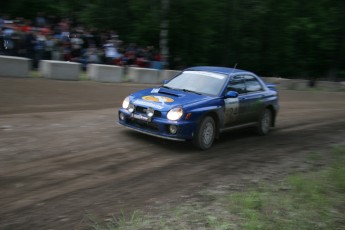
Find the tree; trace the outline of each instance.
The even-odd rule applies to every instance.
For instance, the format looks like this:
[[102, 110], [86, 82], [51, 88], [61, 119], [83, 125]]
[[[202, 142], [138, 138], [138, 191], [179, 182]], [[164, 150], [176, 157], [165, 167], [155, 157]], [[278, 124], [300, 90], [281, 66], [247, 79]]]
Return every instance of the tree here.
[[[287, 0], [283, 1], [266, 0], [171, 0], [169, 9], [166, 15], [169, 22], [168, 44], [170, 53], [171, 68], [180, 68], [196, 65], [218, 65], [232, 67], [236, 64], [240, 68], [252, 70], [266, 76], [311, 77], [327, 77], [333, 80], [339, 78], [345, 79], [345, 22], [345, 2], [341, 0]], [[89, 0], [85, 1], [71, 0], [14, 0], [2, 2], [2, 14], [10, 14], [13, 18], [19, 16], [34, 19], [38, 12], [44, 12], [48, 15], [55, 15], [60, 18], [72, 16], [87, 27], [95, 28], [99, 30], [116, 30], [123, 40], [127, 43], [136, 43], [142, 46], [151, 45], [158, 47], [160, 43], [160, 35], [162, 23], [162, 0]]]

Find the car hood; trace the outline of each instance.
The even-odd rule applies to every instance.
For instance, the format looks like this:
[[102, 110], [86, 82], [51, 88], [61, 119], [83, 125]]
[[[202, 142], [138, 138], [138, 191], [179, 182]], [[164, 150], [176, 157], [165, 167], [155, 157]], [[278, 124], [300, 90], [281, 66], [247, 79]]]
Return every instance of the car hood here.
[[137, 106], [150, 107], [156, 110], [163, 111], [168, 111], [172, 108], [179, 106], [183, 106], [197, 102], [209, 99], [209, 96], [196, 94], [197, 93], [187, 92], [180, 90], [169, 89], [161, 87], [156, 88], [151, 88], [139, 91], [130, 95], [130, 99], [133, 104]]

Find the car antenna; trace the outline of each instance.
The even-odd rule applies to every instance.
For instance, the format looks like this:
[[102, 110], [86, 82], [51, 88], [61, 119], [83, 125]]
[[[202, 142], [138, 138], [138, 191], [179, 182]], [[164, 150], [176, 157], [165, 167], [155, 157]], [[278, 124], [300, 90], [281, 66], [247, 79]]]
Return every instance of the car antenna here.
[[230, 74], [228, 75], [231, 76], [232, 75], [237, 66], [237, 64], [236, 62]]

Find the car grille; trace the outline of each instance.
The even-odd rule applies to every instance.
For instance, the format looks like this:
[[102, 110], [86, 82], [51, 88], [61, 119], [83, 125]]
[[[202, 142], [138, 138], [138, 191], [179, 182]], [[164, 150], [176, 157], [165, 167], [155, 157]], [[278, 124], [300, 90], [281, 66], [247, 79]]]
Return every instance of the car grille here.
[[[143, 114], [147, 114], [146, 113], [147, 108], [145, 107], [140, 106], [136, 106], [135, 108], [135, 112]], [[160, 111], [155, 110], [154, 113], [154, 115], [152, 116], [157, 117], [161, 117], [161, 115], [162, 115]]]

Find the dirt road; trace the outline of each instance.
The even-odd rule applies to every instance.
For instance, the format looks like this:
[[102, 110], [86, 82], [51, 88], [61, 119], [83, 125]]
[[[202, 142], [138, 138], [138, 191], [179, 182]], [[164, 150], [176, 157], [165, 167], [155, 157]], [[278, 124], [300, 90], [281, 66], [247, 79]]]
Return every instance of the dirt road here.
[[277, 126], [270, 135], [263, 137], [256, 136], [250, 129], [225, 134], [217, 141], [212, 149], [207, 151], [197, 151], [189, 142], [171, 142], [133, 132], [116, 125], [117, 110], [126, 94], [148, 86], [127, 84], [105, 84], [87, 81], [78, 82], [58, 81], [43, 79], [17, 79], [0, 77], [0, 229], [87, 229], [86, 215], [90, 214], [104, 218], [120, 212], [141, 209], [149, 209], [168, 203], [180, 202], [204, 188], [218, 188], [224, 186], [233, 190], [240, 190], [245, 185], [262, 181], [270, 181], [297, 171], [308, 170], [309, 165], [306, 161], [308, 154], [345, 142], [345, 93], [323, 92], [281, 91], [281, 110], [277, 120]]

